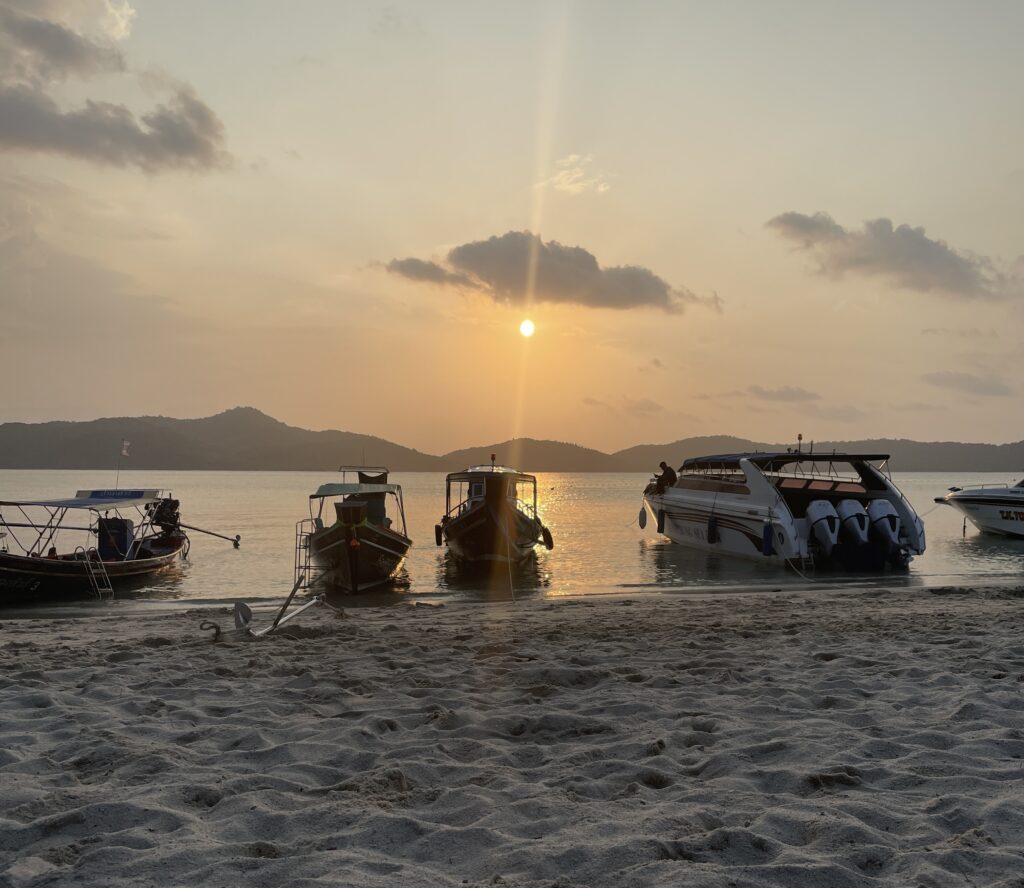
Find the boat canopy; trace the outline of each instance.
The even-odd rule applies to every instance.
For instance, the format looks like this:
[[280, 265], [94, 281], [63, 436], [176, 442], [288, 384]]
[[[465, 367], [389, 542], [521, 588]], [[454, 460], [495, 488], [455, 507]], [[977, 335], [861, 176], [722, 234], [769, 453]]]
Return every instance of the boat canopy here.
[[837, 462], [856, 463], [882, 461], [890, 459], [888, 454], [857, 454], [833, 452], [814, 453], [795, 451], [778, 453], [761, 452], [728, 454], [698, 457], [685, 460], [681, 470], [721, 469], [725, 468], [738, 469], [740, 460], [745, 459], [763, 470], [778, 469], [786, 465], [797, 463], [833, 463]]
[[515, 469], [505, 466], [478, 465], [470, 467], [464, 471], [449, 474], [446, 479], [448, 483], [457, 482], [465, 482], [479, 480], [480, 476], [498, 475], [513, 476], [516, 482], [537, 483], [534, 475], [519, 472]]
[[350, 483], [328, 483], [320, 486], [316, 492], [310, 495], [310, 499], [320, 499], [338, 496], [346, 496], [356, 494], [374, 494], [399, 493], [401, 489], [398, 484], [372, 484]]
[[50, 500], [0, 501], [0, 506], [25, 507], [41, 507], [55, 509], [81, 509], [101, 511], [110, 509], [145, 506], [160, 501], [161, 489], [143, 489], [121, 490], [99, 489], [101, 490], [79, 490], [73, 498]]

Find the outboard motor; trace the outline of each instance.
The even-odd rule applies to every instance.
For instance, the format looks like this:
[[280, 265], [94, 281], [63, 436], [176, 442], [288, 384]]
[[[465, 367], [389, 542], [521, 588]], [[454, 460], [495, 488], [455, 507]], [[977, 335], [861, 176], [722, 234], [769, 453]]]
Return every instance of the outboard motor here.
[[885, 551], [892, 551], [900, 547], [899, 539], [901, 528], [901, 521], [895, 507], [889, 500], [877, 499], [870, 502], [867, 508], [870, 535], [880, 542]]
[[168, 533], [178, 530], [180, 523], [180, 501], [169, 497], [158, 500], [150, 506], [152, 524], [160, 528], [161, 532]]
[[817, 541], [826, 555], [830, 555], [838, 540], [839, 522], [839, 516], [831, 503], [825, 500], [814, 500], [807, 506], [806, 515], [810, 532]]
[[851, 542], [860, 545], [868, 543], [868, 515], [862, 503], [852, 499], [846, 499], [839, 502], [836, 510], [839, 517], [841, 530]]

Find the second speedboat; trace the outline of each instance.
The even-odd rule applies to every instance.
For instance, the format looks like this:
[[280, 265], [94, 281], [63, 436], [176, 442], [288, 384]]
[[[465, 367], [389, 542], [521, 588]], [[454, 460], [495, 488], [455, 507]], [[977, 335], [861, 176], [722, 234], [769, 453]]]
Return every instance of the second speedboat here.
[[435, 529], [435, 540], [438, 547], [446, 543], [454, 556], [467, 561], [490, 561], [521, 562], [531, 555], [536, 545], [541, 542], [550, 550], [553, 546], [552, 534], [542, 523], [537, 510], [536, 477], [505, 466], [495, 465], [493, 455], [491, 465], [472, 466], [465, 471], [449, 474], [446, 479], [446, 512]]
[[952, 487], [945, 496], [934, 498], [936, 503], [953, 506], [977, 527], [979, 531], [1013, 537], [1024, 537], [1024, 479], [1013, 485]]

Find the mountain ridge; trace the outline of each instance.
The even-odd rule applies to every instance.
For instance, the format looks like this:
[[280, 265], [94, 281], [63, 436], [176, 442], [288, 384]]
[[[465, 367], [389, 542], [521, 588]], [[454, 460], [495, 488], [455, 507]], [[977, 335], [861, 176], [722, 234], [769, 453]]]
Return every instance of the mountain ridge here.
[[[788, 445], [754, 441], [736, 436], [695, 436], [661, 444], [642, 444], [609, 453], [571, 443], [525, 437], [433, 455], [368, 434], [333, 429], [316, 431], [291, 426], [252, 407], [236, 407], [208, 417], [181, 419], [163, 416], [107, 417], [87, 421], [11, 422], [0, 424], [0, 469], [101, 469], [113, 467], [122, 438], [132, 443], [126, 468], [162, 470], [280, 470], [335, 471], [340, 464], [383, 464], [395, 471], [457, 471], [471, 464], [487, 463], [493, 452], [498, 462], [535, 472], [646, 472], [654, 470], [662, 459], [677, 467], [687, 458], [714, 453], [785, 450]], [[1024, 441], [1002, 444], [959, 442], [921, 442], [908, 439], [876, 438], [863, 440], [806, 443], [804, 449], [892, 453], [894, 469], [905, 471], [1024, 471]]]

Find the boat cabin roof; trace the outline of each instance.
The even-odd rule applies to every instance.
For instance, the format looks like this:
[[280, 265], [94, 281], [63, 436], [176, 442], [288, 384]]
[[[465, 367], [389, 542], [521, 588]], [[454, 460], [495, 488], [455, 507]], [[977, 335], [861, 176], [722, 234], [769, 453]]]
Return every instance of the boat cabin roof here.
[[695, 471], [703, 469], [738, 469], [740, 459], [746, 459], [763, 470], [777, 470], [787, 465], [798, 463], [859, 463], [889, 460], [889, 454], [859, 454], [831, 452], [813, 453], [796, 451], [779, 453], [761, 452], [728, 454], [699, 457], [685, 460], [682, 466], [682, 471]]
[[0, 501], [0, 506], [27, 507], [42, 507], [56, 509], [83, 509], [100, 511], [119, 508], [148, 505], [160, 501], [162, 491], [158, 489], [143, 489], [117, 490], [102, 489], [98, 490], [78, 490], [73, 498], [48, 500]]
[[399, 484], [330, 483], [320, 485], [317, 491], [310, 495], [309, 499], [321, 499], [339, 496], [346, 496], [356, 494], [381, 494], [392, 493], [397, 494], [402, 490]]
[[534, 475], [522, 473], [511, 467], [497, 465], [493, 466], [489, 465], [472, 466], [463, 471], [449, 474], [446, 479], [447, 483], [477, 481], [483, 476], [500, 475], [511, 478], [516, 482], [537, 483]]

